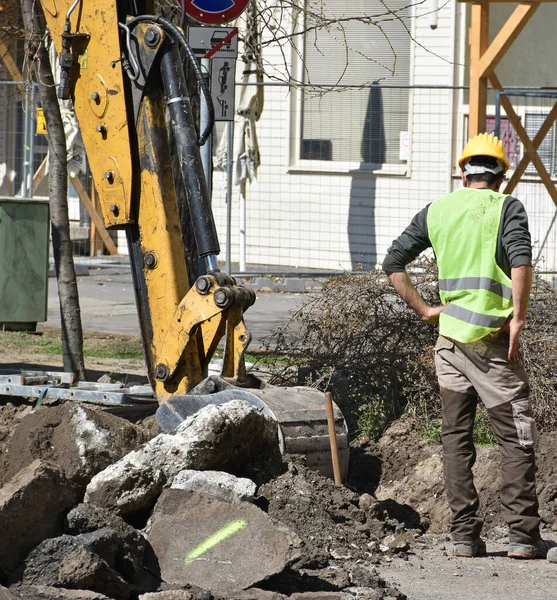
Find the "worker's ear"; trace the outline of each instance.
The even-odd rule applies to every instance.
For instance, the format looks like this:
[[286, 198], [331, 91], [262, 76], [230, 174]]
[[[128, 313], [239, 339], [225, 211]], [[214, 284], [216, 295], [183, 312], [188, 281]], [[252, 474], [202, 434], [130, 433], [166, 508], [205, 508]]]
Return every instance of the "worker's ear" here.
[[465, 176], [463, 172], [461, 170], [461, 177], [462, 183], [464, 187], [468, 187], [469, 185], [469, 183]]
[[495, 191], [499, 191], [499, 190], [505, 179], [505, 175], [503, 175], [498, 181], [495, 188]]

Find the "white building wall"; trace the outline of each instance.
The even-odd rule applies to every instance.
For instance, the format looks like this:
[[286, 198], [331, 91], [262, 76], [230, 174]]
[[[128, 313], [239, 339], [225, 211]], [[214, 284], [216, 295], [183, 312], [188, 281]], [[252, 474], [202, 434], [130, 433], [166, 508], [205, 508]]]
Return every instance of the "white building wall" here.
[[[352, 269], [361, 261], [367, 269], [380, 263], [392, 241], [408, 223], [415, 213], [436, 197], [451, 191], [453, 91], [445, 89], [417, 89], [410, 96], [410, 160], [408, 165], [386, 165], [382, 171], [369, 171], [363, 165], [317, 161], [297, 161], [298, 114], [291, 114], [292, 94], [287, 88], [267, 87], [263, 115], [258, 125], [262, 164], [256, 182], [247, 187], [247, 263], [254, 264], [326, 269]], [[453, 84], [457, 3], [447, 3], [439, 12], [437, 29], [431, 29], [427, 4], [415, 6], [412, 60], [412, 83], [421, 86], [449, 86]], [[215, 215], [223, 250], [226, 238], [225, 176], [216, 172], [213, 198]], [[233, 262], [239, 258], [238, 192], [235, 187], [231, 233]], [[267, 48], [267, 60], [281, 62], [281, 54], [273, 56]]]

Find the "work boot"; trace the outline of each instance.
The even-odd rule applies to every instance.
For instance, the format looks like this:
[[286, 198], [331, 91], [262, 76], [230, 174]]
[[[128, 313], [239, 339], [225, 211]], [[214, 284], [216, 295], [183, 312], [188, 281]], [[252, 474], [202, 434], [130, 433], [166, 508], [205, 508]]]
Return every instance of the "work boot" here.
[[458, 557], [472, 558], [478, 556], [485, 556], [486, 552], [486, 545], [483, 539], [477, 538], [478, 539], [466, 541], [457, 541], [453, 542], [453, 556]]
[[557, 547], [557, 543], [550, 540], [540, 540], [534, 544], [527, 544], [515, 542], [509, 543], [507, 556], [510, 558], [521, 559], [545, 559], [548, 555], [548, 551]]

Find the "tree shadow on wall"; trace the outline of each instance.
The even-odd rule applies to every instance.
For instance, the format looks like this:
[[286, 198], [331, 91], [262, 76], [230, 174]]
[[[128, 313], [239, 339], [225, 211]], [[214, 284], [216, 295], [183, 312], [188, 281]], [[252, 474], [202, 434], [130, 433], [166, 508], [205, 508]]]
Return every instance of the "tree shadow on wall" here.
[[352, 172], [352, 179], [348, 223], [348, 236], [352, 268], [373, 269], [377, 262], [376, 237], [375, 233], [376, 177], [373, 172], [373, 168], [379, 168], [386, 162], [386, 147], [383, 108], [382, 90], [378, 87], [371, 87], [369, 95], [362, 136], [361, 149], [362, 166], [360, 170]]

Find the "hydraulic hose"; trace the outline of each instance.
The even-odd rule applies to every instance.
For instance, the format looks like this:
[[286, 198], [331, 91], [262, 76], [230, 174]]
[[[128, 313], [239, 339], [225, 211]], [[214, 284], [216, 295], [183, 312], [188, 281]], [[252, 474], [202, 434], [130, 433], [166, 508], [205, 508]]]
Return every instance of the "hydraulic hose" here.
[[209, 87], [202, 74], [200, 63], [187, 42], [181, 30], [166, 19], [160, 16], [154, 15], [140, 15], [131, 19], [127, 23], [127, 27], [132, 28], [139, 22], [144, 22], [146, 21], [158, 24], [183, 48], [192, 66], [194, 73], [204, 97], [208, 111], [208, 122], [206, 127], [199, 137], [198, 144], [201, 146], [207, 141], [213, 129], [215, 120], [215, 113], [210, 91]]
[[186, 188], [190, 215], [199, 255], [203, 257], [219, 254], [220, 249], [210, 201], [209, 193], [206, 181], [199, 149], [196, 143], [196, 134], [190, 101], [181, 63], [178, 47], [172, 42], [164, 47], [161, 59], [161, 76], [167, 100], [167, 105], [177, 150], [180, 160], [180, 165], [183, 181]]

